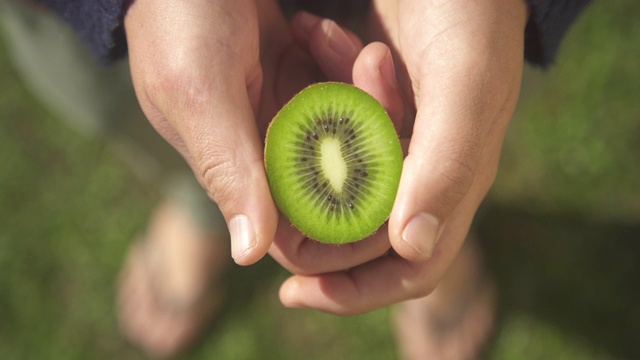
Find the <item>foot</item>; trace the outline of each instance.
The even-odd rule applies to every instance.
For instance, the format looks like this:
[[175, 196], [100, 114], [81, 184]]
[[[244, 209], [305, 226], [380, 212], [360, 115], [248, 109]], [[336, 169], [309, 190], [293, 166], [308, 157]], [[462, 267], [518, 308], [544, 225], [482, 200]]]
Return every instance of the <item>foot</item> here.
[[478, 246], [472, 241], [468, 241], [437, 288], [427, 297], [401, 303], [395, 310], [394, 317], [397, 341], [402, 360], [463, 360], [480, 358], [492, 329], [496, 309], [497, 295], [495, 285], [487, 275]]
[[157, 209], [152, 217], [144, 238], [136, 242], [131, 246], [119, 281], [117, 302], [121, 329], [128, 339], [153, 357], [170, 357], [188, 348], [195, 341], [215, 315], [224, 298], [226, 287], [221, 283], [229, 262], [227, 254], [228, 239], [226, 234], [222, 235], [212, 234], [210, 230], [203, 230], [191, 216], [189, 210], [167, 201]]

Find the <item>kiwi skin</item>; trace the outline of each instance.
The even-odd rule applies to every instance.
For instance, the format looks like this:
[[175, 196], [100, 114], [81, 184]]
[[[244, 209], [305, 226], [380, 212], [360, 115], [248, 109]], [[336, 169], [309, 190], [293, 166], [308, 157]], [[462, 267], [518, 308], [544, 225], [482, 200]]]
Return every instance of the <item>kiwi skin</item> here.
[[366, 92], [349, 84], [330, 82], [314, 84], [301, 91], [283, 107], [270, 124], [267, 133], [265, 148], [265, 166], [273, 198], [281, 212], [306, 236], [324, 243], [341, 244], [357, 241], [372, 235], [388, 218], [394, 202], [402, 170], [403, 157], [400, 143], [391, 120], [382, 105]]

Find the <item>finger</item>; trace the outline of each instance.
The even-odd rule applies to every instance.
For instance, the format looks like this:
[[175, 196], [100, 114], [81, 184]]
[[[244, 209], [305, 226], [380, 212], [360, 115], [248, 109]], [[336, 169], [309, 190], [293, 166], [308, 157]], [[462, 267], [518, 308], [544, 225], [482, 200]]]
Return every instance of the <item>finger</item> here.
[[[294, 41], [302, 48], [308, 52], [311, 34], [313, 29], [324, 19], [307, 11], [302, 11], [295, 13], [291, 20], [291, 30]], [[351, 40], [358, 48], [362, 48], [363, 46], [361, 39], [353, 32], [347, 28], [338, 24]]]
[[404, 114], [404, 105], [403, 98], [398, 85], [393, 60], [389, 48], [383, 43], [376, 42], [367, 45], [359, 54], [353, 66], [353, 84], [367, 92], [379, 101], [387, 111], [398, 133], [402, 127], [402, 121]]
[[290, 21], [292, 37], [297, 44], [308, 52], [311, 32], [322, 19], [321, 17], [315, 15], [305, 11], [301, 11], [294, 14]]
[[384, 254], [389, 250], [388, 232], [385, 225], [373, 235], [366, 239], [357, 242], [341, 245], [324, 244], [307, 238], [291, 225], [286, 218], [282, 217], [273, 243], [269, 253], [275, 260], [292, 273], [306, 275], [339, 271], [363, 264]]
[[327, 78], [332, 81], [352, 83], [352, 67], [359, 52], [362, 48], [362, 42], [351, 32], [341, 27], [333, 21], [328, 19], [322, 19], [308, 13], [303, 12], [298, 14], [292, 21], [292, 31], [294, 38], [303, 48], [307, 49]]
[[435, 288], [461, 247], [470, 224], [470, 219], [481, 198], [466, 198], [464, 205], [456, 209], [455, 219], [443, 234], [443, 240], [429, 261], [418, 263], [408, 261], [395, 254], [385, 256], [347, 271], [310, 276], [292, 276], [284, 282], [280, 289], [280, 300], [286, 307], [311, 308], [342, 315], [353, 315], [378, 309], [405, 300], [426, 296]]
[[[289, 278], [282, 284], [279, 293], [280, 299], [284, 306], [292, 308], [311, 308], [339, 315], [354, 315], [374, 310], [399, 301], [404, 298], [398, 295], [409, 291], [408, 281], [414, 282], [414, 278], [419, 276], [419, 269], [411, 268], [411, 264], [400, 258], [388, 256], [365, 264], [350, 271], [343, 271], [312, 276], [296, 275]], [[402, 284], [402, 289], [397, 289], [398, 284]]]
[[[251, 1], [213, 3], [209, 2], [178, 2], [161, 6], [152, 1], [136, 1], [129, 10], [125, 22], [130, 52], [130, 59], [136, 90], [146, 115], [163, 136], [181, 152], [208, 193], [217, 203], [225, 218], [231, 235], [233, 259], [242, 266], [253, 263], [266, 254], [277, 227], [277, 211], [271, 197], [263, 166], [261, 141], [255, 124], [254, 111], [262, 81], [262, 75], [258, 57], [257, 17]], [[165, 30], [167, 21], [171, 26], [170, 35]]]

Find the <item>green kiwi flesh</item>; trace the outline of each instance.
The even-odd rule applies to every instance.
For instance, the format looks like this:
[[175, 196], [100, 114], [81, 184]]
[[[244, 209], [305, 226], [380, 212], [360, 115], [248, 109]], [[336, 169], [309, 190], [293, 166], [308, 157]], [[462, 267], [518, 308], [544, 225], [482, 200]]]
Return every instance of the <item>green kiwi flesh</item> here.
[[265, 165], [272, 195], [279, 209], [297, 229], [310, 238], [326, 243], [343, 244], [363, 239], [373, 234], [389, 217], [396, 195], [402, 169], [403, 156], [400, 143], [391, 120], [382, 105], [366, 92], [352, 85], [331, 82], [314, 84], [303, 90], [281, 109], [270, 125], [267, 134], [265, 150]]

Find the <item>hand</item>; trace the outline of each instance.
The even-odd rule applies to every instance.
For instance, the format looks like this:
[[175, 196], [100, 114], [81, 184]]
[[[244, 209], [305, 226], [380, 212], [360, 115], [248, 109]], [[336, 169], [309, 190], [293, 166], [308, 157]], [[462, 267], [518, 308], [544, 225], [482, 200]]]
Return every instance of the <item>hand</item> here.
[[[237, 263], [245, 265], [255, 262], [265, 254], [272, 241], [278, 221], [278, 212], [272, 200], [264, 171], [262, 140], [269, 121], [291, 96], [305, 86], [317, 80], [320, 72], [311, 57], [294, 43], [289, 28], [275, 0], [212, 1], [208, 0], [159, 2], [152, 0], [136, 0], [128, 10], [125, 20], [132, 75], [139, 102], [150, 122], [163, 137], [182, 154], [208, 193], [218, 204], [228, 224], [232, 240], [232, 255]], [[318, 55], [325, 60], [331, 76], [338, 79], [343, 77], [341, 62], [325, 45]], [[351, 49], [354, 57], [358, 50], [351, 42], [340, 50], [347, 55]]]
[[[339, 314], [354, 314], [372, 310], [404, 300], [427, 295], [433, 290], [461, 247], [477, 209], [493, 182], [497, 170], [503, 138], [517, 101], [523, 64], [524, 30], [527, 18], [527, 9], [524, 0], [484, 0], [479, 2], [378, 0], [373, 3], [374, 37], [390, 44], [403, 65], [398, 69], [399, 81], [409, 107], [404, 120], [399, 122], [402, 134], [411, 137], [397, 198], [389, 221], [388, 238], [394, 250], [387, 253], [381, 244], [376, 249], [380, 257], [368, 262], [362, 261], [375, 255], [371, 250], [348, 265], [348, 254], [339, 255], [339, 262], [322, 269], [318, 264], [314, 269], [300, 261], [303, 247], [279, 253], [289, 261], [289, 266], [301, 274], [293, 276], [283, 284], [280, 294], [282, 302], [289, 306], [315, 308]], [[357, 243], [346, 248], [345, 253], [375, 242], [370, 240], [361, 244]]]

